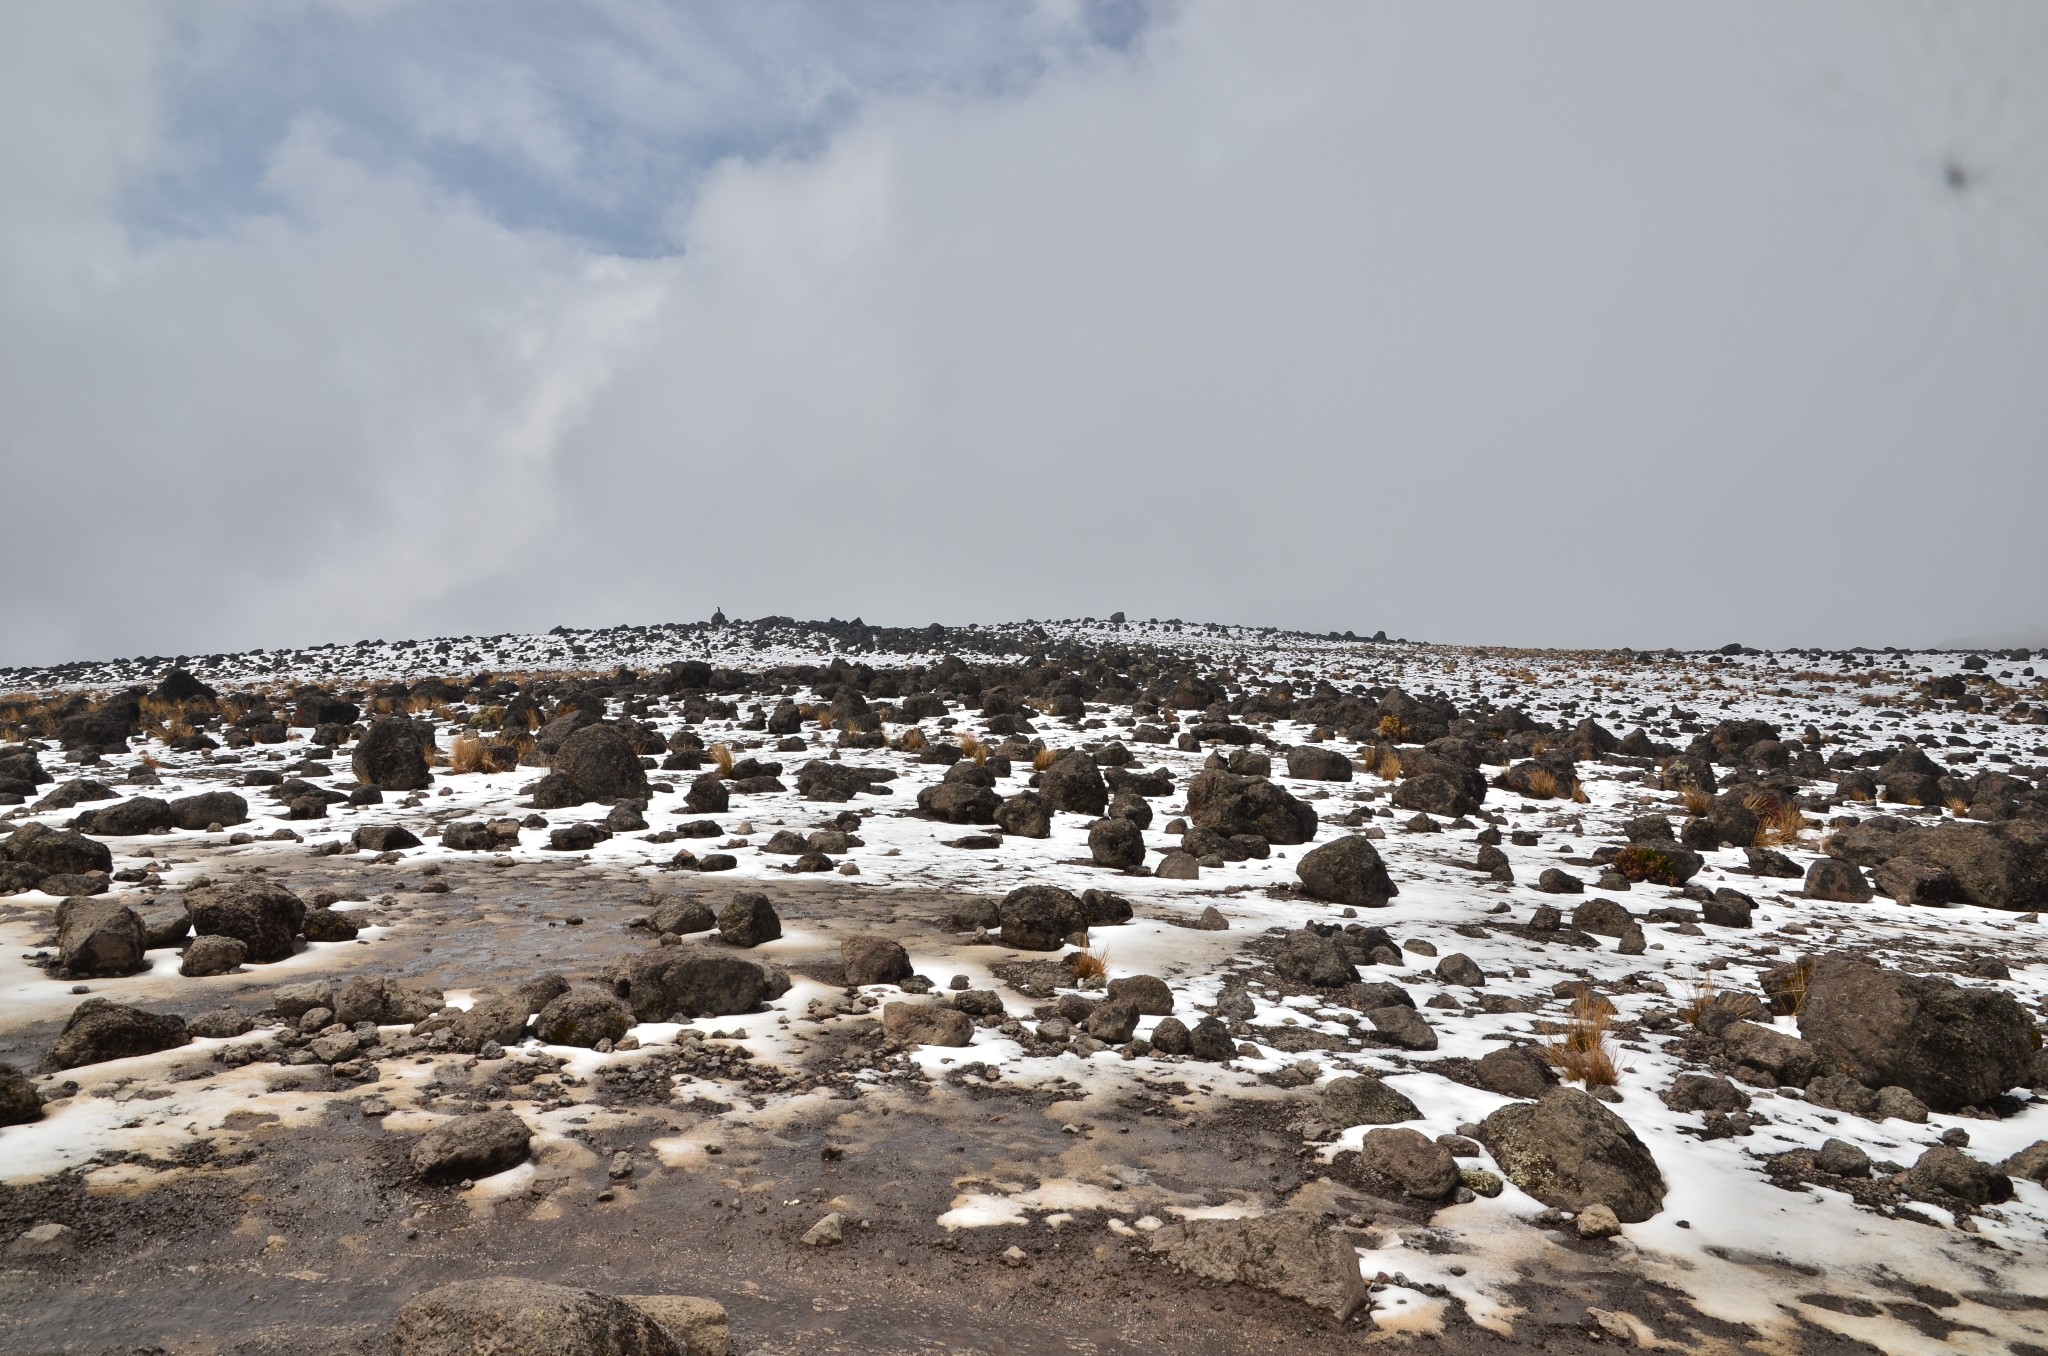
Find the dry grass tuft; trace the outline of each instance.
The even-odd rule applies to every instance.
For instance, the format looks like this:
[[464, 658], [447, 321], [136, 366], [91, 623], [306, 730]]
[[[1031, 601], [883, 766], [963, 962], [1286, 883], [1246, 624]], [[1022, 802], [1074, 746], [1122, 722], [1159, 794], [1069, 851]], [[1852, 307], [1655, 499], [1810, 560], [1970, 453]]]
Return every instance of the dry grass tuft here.
[[1717, 988], [1711, 976], [1705, 976], [1688, 985], [1686, 998], [1677, 1009], [1679, 1016], [1689, 1024], [1697, 1026], [1702, 1015], [1710, 1008], [1716, 1005], [1718, 993]]
[[1574, 803], [1583, 804], [1589, 803], [1589, 797], [1582, 782], [1575, 779], [1571, 783], [1569, 797]]
[[1962, 818], [1967, 817], [1970, 806], [1968, 802], [1960, 797], [1949, 797], [1946, 803], [1948, 808], [1955, 817]]
[[1680, 788], [1680, 800], [1687, 813], [1694, 817], [1704, 817], [1710, 813], [1714, 800], [1713, 794], [1696, 785], [1691, 785]]
[[958, 744], [966, 756], [970, 758], [979, 766], [987, 762], [991, 751], [983, 742], [971, 734], [964, 734], [959, 737]]
[[1392, 782], [1399, 779], [1403, 766], [1401, 757], [1398, 751], [1389, 746], [1381, 746], [1382, 751], [1376, 761], [1376, 765], [1373, 770], [1376, 776], [1385, 781]]
[[733, 752], [723, 741], [711, 745], [706, 752], [717, 768], [720, 776], [730, 776], [734, 761]]
[[1581, 992], [1574, 1000], [1572, 1014], [1565, 1027], [1563, 1041], [1543, 1048], [1546, 1058], [1558, 1069], [1563, 1078], [1590, 1086], [1614, 1086], [1620, 1080], [1608, 1042], [1608, 1030], [1614, 1014], [1612, 1005], [1592, 992]]
[[913, 725], [894, 740], [891, 746], [899, 752], [912, 753], [919, 752], [926, 748], [928, 742], [921, 728]]
[[1070, 956], [1070, 965], [1076, 980], [1083, 980], [1106, 975], [1109, 952], [1106, 944], [1098, 948], [1084, 949]]
[[1795, 802], [1773, 796], [1758, 794], [1745, 799], [1745, 806], [1758, 816], [1759, 827], [1754, 840], [1755, 846], [1773, 846], [1798, 843], [1801, 834], [1807, 827], [1807, 821]]
[[1537, 799], [1551, 799], [1558, 795], [1559, 783], [1555, 774], [1545, 768], [1539, 767], [1531, 769], [1528, 778], [1528, 792], [1531, 797]]
[[448, 762], [451, 773], [458, 775], [491, 772], [498, 770], [483, 741], [475, 735], [459, 735], [452, 742], [448, 755]]
[[1042, 772], [1050, 767], [1058, 758], [1058, 753], [1049, 746], [1038, 751], [1031, 760], [1034, 770]]

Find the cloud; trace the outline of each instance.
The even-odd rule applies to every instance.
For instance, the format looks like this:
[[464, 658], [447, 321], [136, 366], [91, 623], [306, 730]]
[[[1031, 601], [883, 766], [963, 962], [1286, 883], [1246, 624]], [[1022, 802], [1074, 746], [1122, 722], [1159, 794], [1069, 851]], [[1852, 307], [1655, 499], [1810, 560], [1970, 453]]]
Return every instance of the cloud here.
[[[1909, 643], [2048, 629], [2030, 579], [2048, 462], [2038, 456], [2048, 248], [1953, 249], [2048, 202], [2014, 165], [2009, 207], [1952, 201], [1800, 105], [1815, 58], [1770, 36], [1775, 11], [1177, 6], [1148, 16], [1020, 6], [977, 28], [953, 6], [922, 47], [900, 28], [814, 29], [818, 12], [777, 7], [736, 36], [696, 12], [624, 4], [529, 12], [464, 58], [428, 5], [292, 9], [203, 51], [142, 8], [125, 23], [40, 35], [35, 88], [7, 95], [55, 131], [0, 143], [35, 191], [1, 205], [0, 410], [13, 512], [0, 546], [7, 662], [403, 635], [778, 612], [912, 623], [1112, 610], [1524, 644]], [[207, 160], [252, 53], [272, 50], [297, 23], [346, 27], [356, 55], [267, 119], [240, 186], [183, 218], [136, 185]], [[394, 89], [396, 114], [355, 107]]]

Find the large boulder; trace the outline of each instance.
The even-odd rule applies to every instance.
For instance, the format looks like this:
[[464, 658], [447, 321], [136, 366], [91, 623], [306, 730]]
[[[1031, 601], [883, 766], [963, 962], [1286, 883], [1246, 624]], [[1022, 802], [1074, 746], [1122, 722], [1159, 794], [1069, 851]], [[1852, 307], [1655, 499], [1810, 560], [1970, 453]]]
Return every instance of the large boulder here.
[[1313, 1210], [1285, 1209], [1250, 1218], [1184, 1220], [1168, 1224], [1151, 1234], [1151, 1250], [1185, 1271], [1209, 1280], [1240, 1284], [1274, 1293], [1346, 1318], [1369, 1305], [1353, 1242]]
[[1873, 896], [1873, 890], [1860, 869], [1850, 862], [1828, 857], [1817, 858], [1809, 867], [1804, 878], [1804, 896], [1810, 899], [1834, 902], [1868, 902]]
[[593, 1049], [602, 1041], [616, 1041], [624, 1036], [633, 1024], [633, 1017], [623, 1002], [610, 990], [591, 985], [574, 987], [550, 1001], [535, 1018], [534, 1033], [543, 1043]]
[[986, 787], [949, 780], [920, 790], [917, 799], [918, 808], [940, 822], [955, 824], [992, 824], [997, 822], [1001, 801], [994, 791]]
[[845, 982], [850, 985], [895, 984], [913, 975], [911, 962], [905, 947], [891, 938], [869, 934], [859, 934], [843, 938], [841, 947]]
[[526, 1003], [517, 996], [500, 994], [482, 997], [452, 1019], [448, 1027], [450, 1045], [457, 1050], [475, 1052], [488, 1042], [494, 1042], [503, 1047], [511, 1047], [524, 1040], [530, 1015]]
[[1294, 983], [1320, 988], [1340, 988], [1357, 980], [1357, 971], [1339, 943], [1307, 929], [1285, 935], [1275, 947], [1274, 968], [1280, 976]]
[[502, 1109], [457, 1117], [429, 1131], [413, 1144], [409, 1157], [415, 1173], [426, 1179], [476, 1179], [490, 1176], [520, 1164], [527, 1156], [531, 1132], [517, 1113]]
[[647, 799], [651, 793], [645, 770], [627, 735], [614, 725], [598, 723], [585, 726], [569, 735], [553, 754], [552, 772], [568, 779], [587, 800]]
[[401, 980], [375, 975], [356, 975], [347, 980], [323, 1006], [330, 1006], [338, 1022], [351, 1026], [367, 1021], [379, 1025], [413, 1024], [424, 1020], [443, 1007], [444, 997], [440, 990], [423, 981]]
[[216, 824], [225, 827], [246, 823], [250, 818], [246, 800], [237, 793], [226, 791], [211, 791], [171, 800], [168, 805], [172, 826], [183, 830], [204, 831]]
[[1461, 1174], [1450, 1148], [1411, 1128], [1381, 1128], [1367, 1131], [1358, 1153], [1357, 1169], [1371, 1182], [1388, 1182], [1408, 1196], [1430, 1201], [1443, 1200], [1461, 1185]]
[[183, 897], [196, 935], [217, 934], [235, 937], [247, 944], [249, 962], [264, 963], [285, 959], [294, 953], [295, 940], [304, 926], [306, 907], [289, 889], [262, 878], [248, 877], [236, 881], [193, 887]]
[[352, 756], [351, 768], [359, 783], [391, 791], [407, 791], [425, 788], [430, 782], [425, 741], [418, 726], [407, 717], [387, 716], [375, 720], [359, 741]]
[[1037, 788], [1055, 810], [1101, 817], [1108, 804], [1108, 790], [1099, 768], [1088, 755], [1077, 751], [1062, 755], [1041, 773]]
[[1007, 834], [1025, 838], [1042, 839], [1050, 837], [1053, 809], [1051, 803], [1039, 792], [1027, 790], [1003, 799], [994, 812], [994, 822]]
[[137, 796], [102, 809], [87, 812], [79, 816], [77, 822], [80, 828], [89, 832], [111, 837], [132, 837], [161, 831], [173, 827], [173, 816], [169, 803], [157, 797]]
[[1545, 1204], [1574, 1212], [1603, 1203], [1624, 1223], [1642, 1222], [1660, 1211], [1666, 1186], [1653, 1156], [1624, 1120], [1586, 1093], [1562, 1087], [1550, 1090], [1537, 1102], [1516, 1102], [1495, 1111], [1480, 1124], [1480, 1138], [1512, 1183]]
[[1126, 818], [1110, 817], [1095, 821], [1089, 828], [1088, 842], [1092, 860], [1098, 866], [1129, 870], [1142, 865], [1145, 854], [1142, 832], [1137, 824]]
[[779, 917], [766, 895], [755, 892], [742, 892], [735, 895], [719, 913], [719, 939], [731, 946], [751, 948], [781, 937], [782, 931]]
[[74, 830], [56, 829], [33, 823], [19, 828], [0, 844], [0, 859], [37, 867], [45, 874], [80, 875], [95, 871], [111, 872], [113, 855], [107, 846]]
[[73, 1010], [44, 1064], [47, 1069], [60, 1070], [161, 1051], [187, 1044], [190, 1039], [182, 1017], [152, 1013], [92, 996]]
[[[1925, 826], [1879, 817], [1831, 835], [1825, 847], [1829, 855], [1866, 868], [1879, 868], [1897, 858], [1907, 858], [1945, 869], [1947, 880], [1939, 889], [1953, 899], [1986, 907], [2017, 910], [2034, 909], [2048, 903], [2048, 826], [2022, 820], [1994, 823], [1946, 823], [1939, 826]], [[1879, 873], [1879, 884], [1890, 887], [1899, 876]]]
[[1320, 1096], [1319, 1110], [1322, 1119], [1339, 1129], [1360, 1125], [1388, 1125], [1421, 1118], [1421, 1110], [1409, 1099], [1374, 1076], [1341, 1076], [1324, 1087]]
[[1731, 1062], [1770, 1075], [1781, 1086], [1804, 1087], [1831, 1069], [1827, 1053], [1811, 1042], [1784, 1033], [1752, 1021], [1736, 1020], [1721, 1030], [1724, 1051]]
[[1345, 835], [1304, 853], [1295, 870], [1305, 892], [1317, 900], [1359, 907], [1380, 907], [1399, 892], [1372, 842], [1360, 835]]
[[1052, 951], [1060, 949], [1070, 935], [1087, 930], [1088, 918], [1081, 900], [1066, 890], [1054, 886], [1034, 885], [1014, 889], [1000, 902], [999, 915], [1003, 944], [1020, 950]]
[[1195, 775], [1188, 788], [1188, 810], [1193, 825], [1228, 837], [1241, 834], [1258, 835], [1274, 845], [1291, 845], [1311, 841], [1318, 825], [1315, 810], [1266, 778], [1241, 776], [1213, 768]]
[[11, 1063], [0, 1061], [0, 1126], [24, 1124], [39, 1120], [43, 1114], [40, 1099], [30, 1078]]
[[59, 909], [58, 965], [62, 972], [72, 977], [129, 975], [145, 967], [146, 934], [141, 919], [132, 907], [102, 899], [74, 898], [65, 900]]
[[2009, 994], [1989, 988], [1966, 988], [1947, 980], [1886, 969], [1858, 956], [1836, 955], [1816, 959], [1808, 972], [1798, 1021], [1802, 1037], [1832, 1057], [1841, 1070], [1871, 1088], [1905, 1087], [1934, 1111], [1950, 1111], [1978, 1104], [2028, 1082], [2038, 1040], [2024, 1008]]
[[609, 972], [616, 993], [628, 1003], [637, 1019], [646, 1022], [693, 1019], [746, 1013], [788, 991], [790, 978], [778, 967], [721, 951], [698, 951], [683, 947], [669, 947], [629, 957]]
[[1346, 782], [1352, 780], [1353, 768], [1349, 758], [1340, 751], [1312, 745], [1291, 748], [1286, 755], [1287, 775], [1294, 778]]
[[964, 1047], [970, 1044], [974, 1025], [968, 1014], [955, 1008], [928, 1002], [897, 1001], [883, 1004], [883, 1030], [888, 1037], [904, 1045], [925, 1045], [945, 1047]]

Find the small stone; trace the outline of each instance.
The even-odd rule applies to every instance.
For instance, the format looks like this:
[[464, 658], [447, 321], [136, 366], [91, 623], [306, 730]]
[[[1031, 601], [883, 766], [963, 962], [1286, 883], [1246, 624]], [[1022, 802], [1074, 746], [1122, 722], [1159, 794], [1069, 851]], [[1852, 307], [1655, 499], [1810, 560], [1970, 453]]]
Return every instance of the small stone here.
[[608, 1177], [614, 1181], [622, 1181], [632, 1177], [634, 1170], [634, 1161], [630, 1152], [620, 1151], [612, 1155], [608, 1169]]
[[1603, 1239], [1618, 1235], [1621, 1229], [1621, 1223], [1613, 1210], [1605, 1204], [1594, 1204], [1579, 1213], [1577, 1217], [1575, 1227], [1579, 1236], [1584, 1239]]
[[1020, 1267], [1026, 1264], [1029, 1259], [1029, 1255], [1016, 1245], [1012, 1245], [1000, 1255], [1005, 1264], [1013, 1268]]
[[843, 1242], [843, 1221], [840, 1213], [835, 1212], [826, 1215], [811, 1226], [800, 1238], [801, 1245], [812, 1247], [825, 1247], [836, 1246]]

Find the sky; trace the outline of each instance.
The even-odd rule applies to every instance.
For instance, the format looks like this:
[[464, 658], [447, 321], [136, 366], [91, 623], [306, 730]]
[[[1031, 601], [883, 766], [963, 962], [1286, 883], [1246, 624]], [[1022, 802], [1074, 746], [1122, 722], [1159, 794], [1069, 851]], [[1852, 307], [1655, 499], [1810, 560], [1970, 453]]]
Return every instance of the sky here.
[[0, 664], [773, 614], [909, 625], [1092, 615], [1166, 616], [1490, 645], [2048, 645], [2048, 5], [1463, 0], [1448, 4], [902, 0], [669, 4], [640, 0], [25, 0], [0, 12]]

